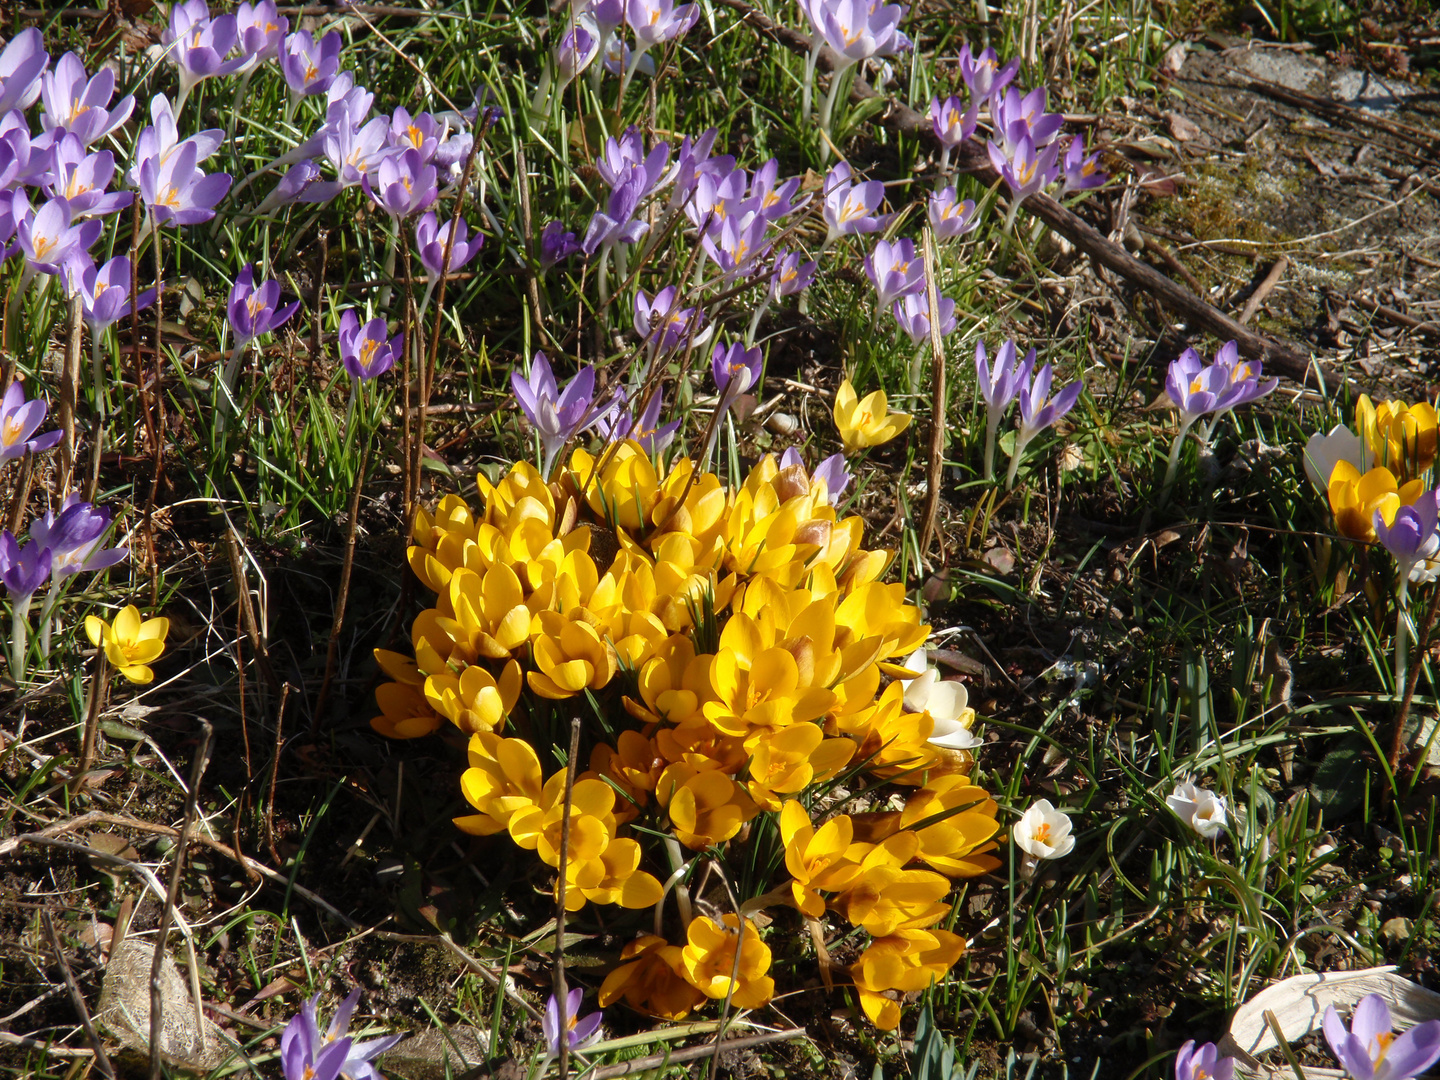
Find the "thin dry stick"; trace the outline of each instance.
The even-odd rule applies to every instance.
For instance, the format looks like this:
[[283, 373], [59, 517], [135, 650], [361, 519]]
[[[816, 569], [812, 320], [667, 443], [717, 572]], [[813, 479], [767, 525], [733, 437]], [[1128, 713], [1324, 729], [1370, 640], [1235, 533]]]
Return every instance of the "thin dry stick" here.
[[163, 316], [163, 299], [159, 284], [163, 279], [162, 247], [159, 229], [157, 225], [154, 240], [154, 258], [157, 289], [155, 308], [154, 381], [157, 414], [155, 426], [152, 430], [154, 459], [152, 480], [143, 518], [143, 532], [146, 541], [151, 590], [151, 607], [157, 606], [159, 601], [158, 564], [154, 540], [153, 515], [163, 472], [163, 458], [165, 419], [164, 402], [160, 394]]
[[69, 298], [67, 313], [67, 335], [61, 391], [59, 418], [62, 431], [61, 450], [61, 492], [67, 495], [71, 489], [75, 459], [75, 416], [79, 393], [82, 314], [81, 298], [78, 290]]
[[324, 708], [327, 703], [338, 657], [338, 646], [343, 629], [356, 547], [359, 502], [368, 464], [369, 446], [366, 442], [362, 446], [356, 481], [349, 501], [346, 545], [342, 566], [337, 603], [327, 652], [324, 676], [316, 701], [311, 723], [311, 734], [318, 732]]
[[[407, 538], [413, 527], [418, 496], [418, 476], [413, 474], [412, 468], [418, 468], [419, 452], [412, 449], [411, 357], [413, 353], [411, 287], [406, 285], [403, 308], [402, 433], [403, 499]], [[405, 279], [410, 280], [412, 276], [408, 234], [397, 222], [396, 227], [402, 245]]]
[[926, 225], [922, 234], [929, 321], [929, 335], [932, 357], [932, 414], [927, 481], [927, 492], [919, 557], [922, 568], [927, 560], [937, 521], [940, 500], [946, 425], [946, 361], [941, 337], [939, 308], [935, 272], [935, 260], [932, 229]]
[[99, 725], [99, 717], [108, 687], [109, 665], [103, 645], [97, 652], [97, 662], [83, 737], [81, 757], [71, 781], [71, 793], [79, 793], [84, 783], [84, 779], [93, 761]]
[[567, 1080], [569, 1064], [569, 1024], [564, 949], [569, 836], [572, 808], [572, 799], [579, 748], [581, 721], [577, 715], [572, 721], [562, 815], [562, 829], [559, 848], [557, 893], [556, 942], [553, 961], [554, 971], [553, 991], [556, 1003], [559, 1040], [557, 1069], [559, 1080]]
[[526, 279], [526, 294], [531, 307], [531, 313], [537, 332], [549, 338], [550, 336], [544, 326], [542, 305], [535, 268], [533, 221], [530, 198], [530, 187], [527, 163], [522, 144], [516, 143], [516, 167], [521, 215], [522, 237], [524, 245], [525, 262], [523, 267]]
[[[161, 975], [163, 962], [167, 954], [166, 944], [179, 892], [189, 834], [197, 813], [199, 783], [207, 765], [213, 730], [207, 721], [200, 719], [202, 730], [200, 745], [192, 766], [182, 825], [175, 849], [175, 855], [168, 891], [157, 934], [150, 975], [150, 1080], [160, 1080], [162, 1059], [161, 1042], [163, 1000]], [[197, 997], [193, 1004], [197, 1012], [197, 1027], [203, 1052], [205, 1048], [205, 1020], [201, 1001]]]
[[319, 235], [320, 244], [319, 265], [314, 292], [311, 342], [308, 357], [308, 373], [313, 383], [315, 377], [316, 367], [321, 355], [321, 317], [324, 311], [325, 279], [327, 271], [330, 229], [322, 229]]
[[85, 1000], [65, 958], [61, 943], [48, 910], [42, 910], [42, 920], [71, 999], [87, 1037], [94, 1049], [96, 1066], [110, 1080], [115, 1080], [116, 1075], [86, 1006]]
[[1273, 264], [1265, 277], [1246, 302], [1238, 318], [1240, 324], [1248, 324], [1265, 300], [1279, 283], [1288, 265], [1288, 258], [1282, 254]]
[[287, 680], [282, 686], [279, 706], [277, 710], [274, 748], [269, 778], [266, 806], [263, 822], [266, 841], [273, 860], [278, 864], [284, 865], [276, 845], [273, 821], [279, 762], [283, 743], [283, 721], [292, 685]]
[[[133, 203], [132, 226], [132, 238], [130, 252], [130, 295], [132, 299], [131, 320], [131, 355], [135, 381], [139, 394], [147, 440], [154, 441], [154, 426], [144, 374], [141, 348], [140, 317], [138, 309], [133, 306], [133, 300], [138, 294], [139, 277], [138, 254], [141, 225], [141, 200], [137, 199]], [[161, 285], [157, 280], [156, 306], [162, 304]], [[132, 433], [127, 449], [133, 453], [135, 448]]]
[[23, 456], [20, 476], [17, 482], [8, 517], [8, 528], [13, 533], [18, 532], [33, 480], [34, 466], [34, 455], [28, 451]]

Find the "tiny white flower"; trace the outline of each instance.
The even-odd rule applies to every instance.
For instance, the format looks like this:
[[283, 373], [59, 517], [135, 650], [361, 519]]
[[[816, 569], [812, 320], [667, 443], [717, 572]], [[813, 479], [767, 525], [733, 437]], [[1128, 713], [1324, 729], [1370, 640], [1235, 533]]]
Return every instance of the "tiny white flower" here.
[[953, 680], [943, 680], [936, 668], [928, 666], [925, 649], [918, 649], [905, 660], [904, 668], [921, 673], [914, 678], [901, 681], [905, 689], [903, 703], [908, 712], [929, 714], [934, 724], [928, 744], [950, 750], [969, 750], [982, 742], [972, 730], [976, 715], [974, 710], [968, 707], [968, 693], [964, 684]]
[[1179, 784], [1166, 800], [1167, 804], [1177, 816], [1202, 837], [1212, 839], [1220, 834], [1228, 823], [1227, 809], [1224, 797], [1208, 789], [1198, 787], [1192, 782], [1187, 780]]
[[1054, 807], [1048, 799], [1041, 799], [1031, 805], [1012, 828], [1012, 840], [1028, 855], [1036, 859], [1056, 859], [1068, 854], [1074, 849], [1075, 839], [1071, 834], [1072, 824], [1068, 816]]

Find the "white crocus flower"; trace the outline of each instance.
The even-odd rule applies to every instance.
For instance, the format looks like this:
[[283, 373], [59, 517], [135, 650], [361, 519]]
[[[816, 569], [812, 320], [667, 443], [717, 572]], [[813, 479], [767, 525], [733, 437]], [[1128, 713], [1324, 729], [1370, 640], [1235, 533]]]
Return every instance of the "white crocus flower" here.
[[907, 712], [928, 714], [934, 723], [929, 744], [943, 749], [968, 750], [981, 744], [972, 729], [977, 714], [968, 705], [968, 693], [963, 683], [951, 680], [943, 680], [936, 668], [929, 666], [925, 649], [918, 649], [905, 660], [904, 667], [908, 670], [921, 672], [917, 677], [901, 681], [905, 689], [903, 703]]
[[1187, 780], [1179, 784], [1166, 800], [1168, 806], [1190, 827], [1205, 839], [1212, 839], [1220, 834], [1228, 824], [1227, 808], [1224, 797], [1210, 790], [1198, 787], [1192, 782]]
[[1074, 849], [1075, 839], [1071, 834], [1072, 824], [1068, 816], [1054, 807], [1048, 799], [1041, 799], [1031, 805], [1012, 828], [1012, 840], [1027, 854], [1038, 859], [1056, 859], [1068, 854]]
[[1303, 462], [1307, 476], [1322, 495], [1328, 491], [1329, 479], [1339, 461], [1346, 461], [1354, 465], [1362, 475], [1370, 468], [1368, 449], [1360, 437], [1342, 423], [1332, 428], [1329, 433], [1314, 433], [1304, 449]]

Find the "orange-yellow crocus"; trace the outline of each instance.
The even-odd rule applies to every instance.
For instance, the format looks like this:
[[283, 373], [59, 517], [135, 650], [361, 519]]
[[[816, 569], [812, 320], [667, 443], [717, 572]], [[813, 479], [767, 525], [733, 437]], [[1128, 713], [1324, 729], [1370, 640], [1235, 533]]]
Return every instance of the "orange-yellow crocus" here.
[[1417, 479], [1401, 484], [1389, 469], [1379, 465], [1363, 474], [1350, 462], [1341, 460], [1334, 467], [1328, 484], [1328, 496], [1338, 530], [1348, 538], [1362, 542], [1373, 542], [1376, 538], [1373, 522], [1374, 513], [1378, 510], [1384, 512], [1387, 518], [1393, 518], [1394, 512], [1400, 505], [1410, 505], [1424, 493], [1423, 481]]
[[[682, 971], [688, 982], [708, 998], [721, 999], [728, 997], [735, 1007], [745, 1009], [756, 1008], [768, 1002], [774, 995], [774, 980], [767, 975], [771, 962], [771, 950], [761, 939], [753, 923], [746, 919], [742, 934], [736, 933], [736, 915], [727, 913], [720, 924], [704, 916], [695, 917], [689, 925], [686, 946], [682, 952]], [[739, 950], [739, 964], [735, 962], [737, 946]]]
[[96, 616], [87, 616], [85, 622], [86, 633], [93, 645], [103, 649], [109, 663], [130, 681], [139, 684], [149, 684], [155, 675], [149, 665], [162, 654], [169, 625], [168, 619], [161, 617], [143, 621], [136, 607], [130, 604], [118, 612], [112, 624]]

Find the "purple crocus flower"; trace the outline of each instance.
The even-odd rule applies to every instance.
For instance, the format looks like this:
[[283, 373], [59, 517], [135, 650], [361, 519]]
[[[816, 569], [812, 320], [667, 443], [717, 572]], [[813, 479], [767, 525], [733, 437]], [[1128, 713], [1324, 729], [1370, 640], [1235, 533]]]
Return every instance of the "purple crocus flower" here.
[[864, 261], [865, 272], [878, 294], [878, 308], [882, 310], [896, 300], [923, 290], [925, 286], [925, 272], [923, 260], [917, 256], [913, 242], [907, 238], [892, 242], [878, 240], [872, 252]]
[[988, 47], [975, 57], [968, 44], [962, 46], [960, 57], [961, 74], [974, 99], [986, 99], [1003, 90], [1014, 77], [1020, 65], [1019, 58], [1013, 59], [1002, 67], [994, 50]]
[[596, 163], [596, 171], [613, 191], [618, 185], [632, 180], [638, 167], [644, 179], [639, 195], [641, 199], [668, 182], [667, 168], [670, 151], [667, 141], [658, 142], [647, 154], [644, 149], [643, 138], [637, 128], [632, 126], [619, 138], [608, 138]]
[[1175, 1080], [1234, 1080], [1234, 1059], [1229, 1057], [1219, 1057], [1218, 1048], [1215, 1043], [1206, 1043], [1197, 1048], [1194, 1040], [1188, 1040], [1177, 1054], [1175, 1065]]
[[302, 30], [285, 36], [278, 58], [283, 76], [295, 96], [309, 96], [325, 93], [334, 81], [339, 70], [339, 56], [343, 41], [339, 31], [331, 31], [317, 43], [309, 31]]
[[749, 194], [744, 209], [760, 214], [767, 222], [776, 222], [807, 205], [810, 200], [810, 195], [795, 199], [801, 182], [801, 177], [792, 177], [782, 181], [778, 178], [779, 164], [777, 159], [771, 158], [756, 171], [751, 181]]
[[78, 138], [67, 131], [53, 146], [51, 170], [45, 186], [51, 196], [64, 197], [74, 218], [109, 214], [129, 206], [134, 199], [130, 192], [106, 192], [115, 171], [113, 153], [106, 151], [88, 154]]
[[825, 41], [837, 55], [843, 67], [875, 56], [888, 56], [909, 47], [908, 38], [898, 32], [898, 24], [908, 8], [895, 4], [872, 4], [870, 0], [820, 0], [812, 6], [812, 12], [820, 17], [819, 30]]
[[38, 273], [60, 274], [62, 265], [79, 254], [84, 254], [97, 240], [103, 228], [103, 224], [95, 219], [73, 224], [73, 216], [68, 201], [63, 198], [53, 198], [44, 204], [33, 216], [16, 213], [16, 230], [18, 242], [29, 266]]
[[78, 285], [85, 319], [95, 337], [104, 329], [125, 315], [149, 307], [155, 300], [157, 289], [151, 288], [141, 293], [134, 304], [128, 303], [131, 278], [130, 262], [127, 256], [115, 256], [98, 269], [92, 265], [81, 273]]
[[737, 213], [743, 202], [749, 179], [745, 169], [732, 167], [728, 170], [708, 169], [698, 177], [693, 193], [685, 205], [686, 215], [696, 227], [710, 233], [716, 232], [724, 221], [733, 214]]
[[739, 396], [752, 388], [759, 382], [763, 367], [763, 352], [758, 346], [747, 350], [742, 342], [736, 342], [727, 347], [717, 343], [712, 353], [712, 375], [722, 396], [717, 410], [723, 412], [731, 406]]
[[341, 316], [338, 337], [342, 361], [347, 371], [356, 379], [367, 381], [388, 371], [402, 354], [404, 338], [403, 332], [387, 340], [388, 326], [383, 318], [371, 319], [362, 326], [354, 310], [348, 308]]
[[600, 34], [593, 15], [587, 13], [579, 17], [561, 38], [555, 52], [555, 93], [561, 91], [578, 75], [587, 69], [600, 52]]
[[659, 423], [663, 402], [662, 394], [658, 390], [652, 394], [637, 422], [630, 408], [618, 413], [613, 422], [604, 416], [597, 421], [597, 428], [610, 441], [633, 440], [639, 443], [647, 454], [653, 455], [662, 452], [671, 444], [682, 421], [678, 419], [663, 425]]
[[[922, 277], [922, 289], [894, 301], [892, 311], [897, 322], [915, 344], [920, 345], [930, 339], [930, 314], [927, 294], [924, 290]], [[940, 319], [939, 330], [941, 336], [947, 336], [954, 331], [957, 325], [954, 300], [937, 294], [937, 306]]]
[[300, 306], [298, 301], [279, 308], [280, 282], [271, 279], [256, 287], [254, 283], [253, 265], [247, 263], [238, 274], [230, 292], [227, 307], [227, 314], [235, 339], [234, 349], [238, 352], [251, 340], [278, 329], [293, 316]]
[[43, 548], [33, 539], [22, 546], [8, 529], [0, 533], [0, 582], [5, 586], [18, 619], [27, 610], [31, 599], [49, 577], [52, 565], [52, 552], [47, 548]]
[[813, 280], [818, 262], [811, 260], [801, 263], [802, 254], [798, 252], [782, 252], [776, 256], [771, 281], [771, 299], [802, 292]]
[[58, 429], [35, 438], [34, 433], [43, 421], [48, 411], [47, 403], [39, 398], [27, 401], [18, 379], [9, 386], [0, 402], [0, 461], [17, 459], [27, 453], [39, 453], [57, 445], [62, 435]]
[[150, 108], [152, 123], [141, 132], [136, 144], [135, 161], [128, 175], [129, 182], [138, 187], [145, 162], [154, 160], [158, 166], [167, 162], [184, 146], [193, 146], [195, 152], [194, 165], [199, 166], [218, 150], [225, 137], [221, 129], [207, 129], [180, 140], [172, 106], [165, 94], [157, 94], [151, 99]]
[[581, 246], [587, 256], [593, 255], [597, 249], [612, 247], [619, 243], [631, 244], [643, 237], [649, 228], [649, 223], [633, 218], [646, 186], [646, 177], [643, 168], [636, 167], [631, 169], [631, 176], [613, 189], [604, 211], [597, 211], [592, 217]]
[[277, 59], [289, 27], [288, 18], [279, 14], [274, 0], [260, 0], [254, 3], [244, 0], [236, 9], [235, 15], [240, 47], [247, 67], [253, 67], [268, 60]]
[[706, 254], [722, 272], [722, 281], [728, 283], [752, 273], [758, 260], [766, 256], [771, 245], [767, 238], [769, 223], [762, 215], [753, 212], [742, 216], [726, 215], [713, 233], [702, 236], [701, 243]]
[[167, 224], [186, 225], [207, 221], [215, 216], [214, 208], [230, 188], [233, 178], [227, 173], [206, 174], [196, 167], [200, 146], [188, 140], [179, 145], [168, 158], [151, 158], [141, 163], [138, 184], [142, 200], [150, 210], [155, 225], [162, 226]]
[[1213, 364], [1206, 366], [1201, 357], [1193, 348], [1187, 349], [1171, 364], [1167, 373], [1166, 390], [1171, 400], [1180, 411], [1182, 427], [1186, 429], [1202, 416], [1211, 413], [1219, 414], [1268, 395], [1278, 386], [1278, 378], [1262, 382], [1262, 363], [1240, 362], [1237, 342], [1231, 341], [1218, 349]]
[[1066, 194], [1072, 191], [1092, 189], [1103, 185], [1109, 180], [1109, 174], [1098, 168], [1100, 153], [1085, 156], [1085, 140], [1079, 135], [1072, 137], [1063, 161], [1063, 169], [1065, 181], [1061, 194]]
[[1326, 1040], [1348, 1075], [1356, 1080], [1408, 1080], [1423, 1073], [1440, 1058], [1440, 1020], [1426, 1021], [1397, 1036], [1393, 1034], [1392, 1020], [1384, 998], [1377, 993], [1368, 995], [1355, 1006], [1350, 1029], [1346, 1029], [1333, 1005], [1327, 1007], [1322, 1024]]
[[1013, 486], [1019, 463], [1027, 445], [1034, 437], [1068, 413], [1077, 401], [1082, 388], [1082, 382], [1071, 383], [1051, 398], [1052, 370], [1048, 362], [1038, 372], [1028, 386], [1022, 378], [1019, 393], [1020, 420], [1007, 478], [1007, 489]]
[[828, 227], [826, 246], [840, 236], [883, 231], [891, 217], [875, 213], [884, 198], [884, 184], [879, 181], [852, 182], [849, 164], [839, 161], [827, 174], [824, 189], [824, 216]]
[[[822, 482], [826, 485], [827, 501], [830, 505], [838, 505], [842, 496], [852, 479], [852, 475], [846, 467], [845, 457], [843, 453], [835, 453], [823, 460], [816, 468], [810, 478], [812, 483]], [[794, 467], [804, 468], [803, 458], [795, 447], [789, 447], [782, 454], [779, 460], [779, 466], [781, 470]]]
[[42, 76], [48, 66], [49, 56], [43, 46], [43, 36], [37, 28], [31, 27], [17, 33], [0, 53], [0, 115], [5, 115], [14, 110], [24, 111], [37, 100], [41, 94]]
[[291, 166], [282, 177], [270, 194], [261, 202], [254, 212], [257, 217], [271, 212], [281, 206], [296, 202], [314, 204], [324, 204], [334, 199], [346, 186], [341, 181], [324, 181], [319, 167], [312, 161], [303, 161]]
[[360, 184], [378, 206], [398, 219], [403, 219], [426, 209], [438, 198], [437, 175], [434, 165], [425, 165], [419, 151], [410, 148], [401, 154], [388, 156], [381, 161], [374, 173], [375, 183], [371, 179], [372, 173], [365, 173]]
[[30, 524], [29, 535], [34, 543], [52, 553], [52, 575], [56, 580], [83, 572], [104, 570], [123, 561], [128, 555], [128, 547], [103, 548], [102, 544], [113, 520], [113, 513], [108, 507], [98, 507], [81, 500], [80, 495], [73, 492], [63, 500], [58, 513], [48, 510]]
[[412, 149], [419, 151], [423, 163], [428, 164], [433, 160], [441, 132], [440, 126], [431, 113], [423, 112], [412, 115], [402, 107], [396, 107], [389, 123], [389, 142], [392, 149], [401, 151]]
[[206, 0], [184, 0], [171, 6], [167, 30], [162, 35], [161, 41], [168, 49], [168, 59], [179, 67], [179, 100], [182, 106], [195, 84], [207, 78], [231, 74], [246, 64], [248, 58], [244, 55], [230, 60], [225, 59], [239, 40], [236, 17], [230, 13], [211, 18]]
[[1028, 135], [1033, 145], [1038, 148], [1046, 147], [1053, 141], [1063, 125], [1063, 115], [1044, 112], [1048, 94], [1043, 86], [1023, 94], [1019, 88], [1011, 86], [1003, 94], [996, 92], [991, 99], [992, 118], [995, 130], [1007, 154], [1012, 156], [1022, 135]]
[[562, 261], [567, 260], [582, 250], [574, 231], [568, 231], [560, 221], [551, 221], [545, 226], [540, 239], [539, 261], [542, 269], [547, 269]]
[[512, 389], [527, 419], [540, 435], [543, 452], [543, 475], [548, 478], [551, 474], [556, 458], [568, 442], [614, 408], [614, 403], [603, 409], [594, 408], [593, 401], [595, 380], [593, 367], [587, 365], [560, 391], [547, 359], [542, 352], [536, 352], [528, 378], [516, 371], [512, 372]]
[[[597, 1037], [602, 1016], [600, 1011], [593, 1012], [582, 1018], [577, 1015], [583, 996], [583, 988], [577, 987], [567, 993], [565, 1013], [565, 1042], [571, 1051], [579, 1050]], [[557, 999], [552, 994], [547, 1003], [542, 1026], [549, 1054], [558, 1055], [561, 1048], [561, 1026]]]
[[734, 158], [727, 155], [717, 159], [711, 156], [714, 143], [718, 133], [716, 128], [712, 127], [693, 140], [689, 135], [684, 137], [676, 155], [674, 182], [667, 209], [671, 211], [678, 209], [689, 200], [701, 175], [706, 172], [720, 171], [727, 173], [735, 166]]
[[382, 1080], [372, 1060], [401, 1041], [402, 1035], [388, 1036], [357, 1043], [347, 1034], [349, 1022], [361, 994], [358, 988], [344, 999], [324, 1034], [320, 1032], [317, 1014], [319, 997], [318, 993], [303, 1005], [300, 1013], [287, 1024], [281, 1040], [281, 1060], [285, 1080], [335, 1080], [339, 1075], [351, 1080]]
[[637, 290], [634, 303], [633, 326], [637, 333], [649, 346], [652, 356], [667, 353], [685, 344], [691, 332], [692, 323], [697, 333], [704, 324], [704, 314], [696, 307], [681, 308], [678, 301], [678, 288], [669, 286], [656, 293], [653, 299], [646, 296], [643, 290]]
[[[418, 222], [416, 228], [416, 245], [420, 260], [424, 266], [431, 282], [437, 281], [442, 275], [446, 243], [450, 242], [451, 224], [449, 220], [439, 225], [434, 212], [427, 212]], [[484, 239], [482, 234], [469, 235], [467, 223], [462, 217], [456, 226], [454, 240], [450, 244], [449, 272], [459, 271], [481, 249]]]
[[42, 183], [49, 172], [48, 149], [33, 146], [29, 130], [22, 113], [18, 109], [0, 118], [0, 193], [24, 185], [32, 185]]
[[691, 3], [676, 6], [672, 0], [626, 0], [626, 18], [636, 37], [639, 49], [643, 51], [683, 35], [691, 29], [700, 16], [699, 4]]
[[380, 115], [362, 123], [360, 114], [344, 101], [330, 107], [320, 146], [325, 157], [333, 167], [340, 183], [344, 187], [361, 184], [366, 177], [376, 173], [381, 163], [397, 154], [390, 140], [391, 121]]
[[1383, 506], [1373, 512], [1373, 523], [1377, 538], [1395, 560], [1400, 571], [1399, 580], [1408, 582], [1409, 574], [1416, 564], [1434, 557], [1440, 549], [1440, 537], [1437, 533], [1437, 491], [1431, 490], [1423, 493], [1411, 505]]
[[114, 109], [108, 109], [115, 86], [115, 74], [109, 67], [102, 67], [93, 78], [89, 78], [80, 59], [72, 52], [67, 52], [56, 64], [54, 70], [44, 73], [41, 92], [44, 108], [41, 119], [42, 128], [47, 131], [60, 127], [74, 134], [87, 146], [115, 130], [127, 120], [134, 106], [134, 97], [128, 95], [119, 101]]
[[979, 222], [974, 199], [959, 200], [955, 186], [951, 186], [932, 193], [928, 202], [928, 217], [936, 239], [940, 241], [957, 238], [970, 232], [978, 226]]
[[969, 108], [962, 110], [960, 97], [952, 96], [942, 100], [938, 96], [932, 99], [929, 111], [933, 132], [947, 152], [968, 140], [974, 132], [977, 124], [979, 98], [973, 98]]
[[1042, 190], [1059, 176], [1059, 167], [1057, 161], [1060, 145], [1053, 142], [1039, 151], [1027, 132], [1016, 139], [1013, 156], [1008, 156], [1002, 148], [992, 141], [987, 146], [992, 164], [1010, 189], [1011, 197], [1005, 228], [1010, 229], [1020, 205], [1028, 196]]

